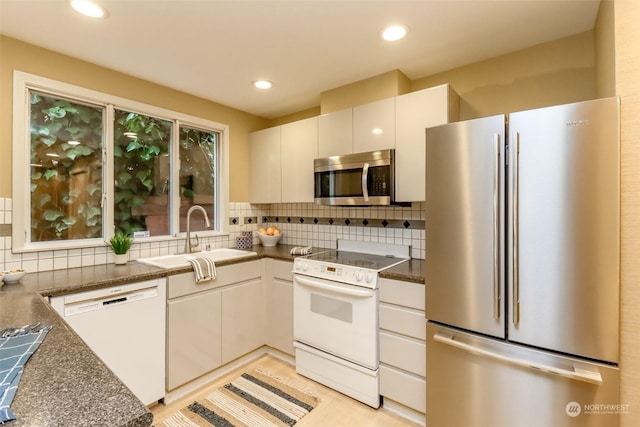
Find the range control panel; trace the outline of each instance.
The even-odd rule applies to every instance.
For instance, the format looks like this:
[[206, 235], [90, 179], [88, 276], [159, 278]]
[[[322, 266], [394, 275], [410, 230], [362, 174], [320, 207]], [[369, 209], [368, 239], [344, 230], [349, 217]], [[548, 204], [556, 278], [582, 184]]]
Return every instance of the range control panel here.
[[294, 263], [293, 273], [301, 274], [335, 281], [373, 289], [377, 289], [377, 271], [365, 268], [310, 260], [302, 258], [295, 258]]

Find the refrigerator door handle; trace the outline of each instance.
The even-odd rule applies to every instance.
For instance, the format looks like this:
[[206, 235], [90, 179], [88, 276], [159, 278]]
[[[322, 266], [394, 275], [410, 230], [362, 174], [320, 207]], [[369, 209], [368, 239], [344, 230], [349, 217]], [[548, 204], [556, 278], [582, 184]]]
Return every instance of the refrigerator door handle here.
[[513, 300], [512, 304], [513, 314], [513, 322], [515, 326], [519, 323], [520, 315], [519, 286], [519, 254], [518, 229], [519, 225], [518, 214], [519, 207], [518, 202], [519, 195], [518, 190], [518, 184], [519, 136], [519, 132], [514, 132], [513, 137], [514, 147], [511, 151], [513, 158], [511, 163], [512, 171], [512, 211], [513, 219], [512, 246], [513, 262], [512, 269], [513, 273], [512, 280], [512, 284], [513, 288], [512, 292]]
[[522, 367], [537, 369], [549, 373], [571, 379], [585, 382], [593, 384], [600, 384], [603, 382], [602, 377], [599, 371], [590, 371], [574, 365], [574, 369], [570, 370], [533, 361], [520, 358], [511, 357], [474, 345], [457, 340], [454, 335], [438, 332], [434, 334], [433, 339], [438, 342], [458, 348], [471, 353], [484, 356], [492, 359]]
[[499, 320], [501, 316], [500, 309], [500, 234], [500, 188], [499, 184], [500, 176], [500, 134], [494, 133], [494, 158], [495, 162], [494, 169], [494, 180], [493, 184], [494, 196], [493, 207], [494, 211], [493, 238], [494, 262], [493, 268], [494, 288], [494, 292], [493, 311], [494, 319]]

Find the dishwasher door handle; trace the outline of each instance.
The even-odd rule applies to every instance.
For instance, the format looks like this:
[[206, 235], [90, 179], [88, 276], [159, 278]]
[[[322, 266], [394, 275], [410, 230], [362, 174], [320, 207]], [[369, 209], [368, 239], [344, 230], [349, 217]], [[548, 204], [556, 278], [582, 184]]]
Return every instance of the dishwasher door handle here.
[[148, 288], [115, 293], [112, 295], [105, 295], [99, 298], [92, 298], [64, 304], [64, 317], [71, 316], [97, 310], [105, 309], [129, 302], [133, 302], [158, 297], [158, 286], [153, 286]]

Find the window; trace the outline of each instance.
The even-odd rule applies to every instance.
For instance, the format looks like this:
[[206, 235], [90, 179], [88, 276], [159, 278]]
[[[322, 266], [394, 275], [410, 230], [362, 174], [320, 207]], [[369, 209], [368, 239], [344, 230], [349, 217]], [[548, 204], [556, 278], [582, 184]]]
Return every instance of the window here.
[[[214, 230], [206, 233], [224, 234], [228, 181], [225, 174], [228, 161], [225, 148], [228, 126], [16, 71], [14, 75], [13, 218], [13, 247], [16, 252], [102, 245], [117, 229], [137, 238], [160, 239], [180, 238], [186, 227], [186, 212], [192, 205], [201, 205], [207, 211]], [[191, 230], [204, 230], [204, 222], [193, 216]]]
[[102, 168], [104, 107], [82, 104], [59, 97], [50, 96], [34, 91], [30, 91], [30, 191], [31, 195], [30, 212], [30, 235], [32, 243], [56, 240], [90, 239], [102, 236], [102, 211], [101, 206], [103, 190]]
[[114, 221], [115, 229], [131, 236], [138, 231], [148, 231], [150, 236], [170, 235], [169, 219], [170, 215], [169, 191], [170, 185], [169, 151], [171, 143], [172, 122], [128, 111], [115, 109], [114, 119]]
[[[215, 182], [216, 172], [215, 168], [216, 162], [216, 149], [219, 137], [218, 133], [195, 129], [184, 126], [180, 128], [180, 146], [179, 150], [180, 166], [180, 231], [186, 231], [186, 217], [188, 209], [194, 205], [201, 205], [209, 212], [217, 212], [218, 206], [216, 201]], [[190, 229], [196, 231], [205, 230], [206, 224], [200, 216], [194, 217]]]

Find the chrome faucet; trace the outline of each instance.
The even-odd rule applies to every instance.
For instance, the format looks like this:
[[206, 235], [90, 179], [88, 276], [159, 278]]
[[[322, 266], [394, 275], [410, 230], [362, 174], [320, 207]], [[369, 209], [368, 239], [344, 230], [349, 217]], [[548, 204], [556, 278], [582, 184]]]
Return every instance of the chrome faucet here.
[[206, 210], [202, 206], [198, 205], [194, 205], [188, 210], [187, 215], [186, 242], [185, 240], [185, 253], [189, 253], [198, 252], [194, 249], [199, 247], [199, 239], [196, 233], [196, 243], [194, 244], [191, 243], [190, 228], [190, 219], [191, 215], [195, 210], [199, 210], [203, 213], [205, 221], [207, 228], [211, 228], [210, 222]]

